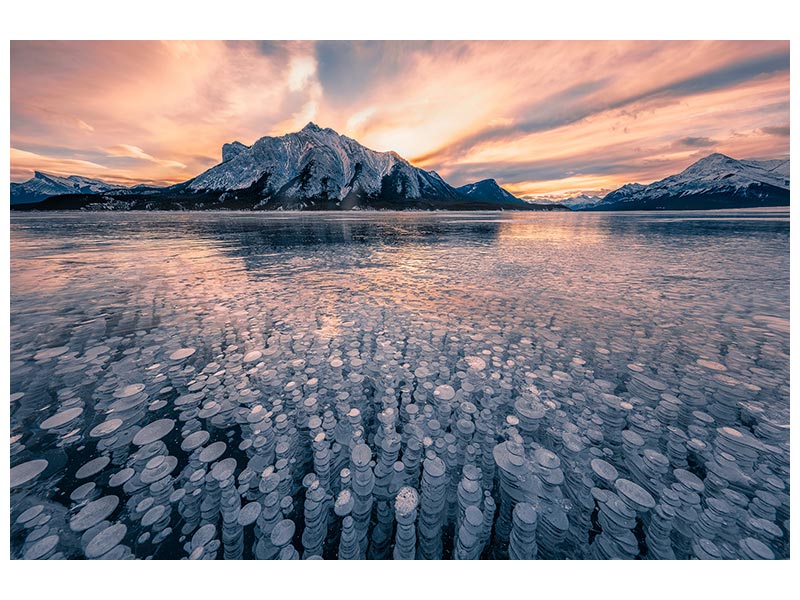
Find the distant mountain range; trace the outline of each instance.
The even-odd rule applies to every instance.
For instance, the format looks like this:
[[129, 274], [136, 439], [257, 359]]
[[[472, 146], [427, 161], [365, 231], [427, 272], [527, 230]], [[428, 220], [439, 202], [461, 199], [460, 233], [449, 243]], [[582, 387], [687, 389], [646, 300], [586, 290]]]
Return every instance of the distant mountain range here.
[[582, 196], [566, 200], [562, 203], [573, 210], [594, 210], [616, 211], [639, 210], [696, 210], [774, 206], [788, 206], [790, 198], [789, 185], [790, 181], [789, 160], [737, 160], [722, 154], [715, 153], [697, 161], [680, 173], [647, 185], [633, 183], [625, 185], [601, 198]]
[[34, 177], [23, 183], [11, 183], [11, 192], [10, 196], [12, 205], [18, 204], [39, 202], [49, 197], [66, 194], [99, 194], [120, 188], [121, 187], [99, 180], [91, 179], [74, 175], [67, 177], [63, 177], [42, 172], [34, 171]]
[[582, 195], [557, 203], [531, 203], [516, 197], [491, 178], [456, 188], [444, 181], [435, 171], [420, 170], [394, 152], [376, 152], [333, 130], [310, 123], [300, 131], [277, 137], [264, 136], [249, 147], [237, 141], [222, 146], [222, 162], [186, 182], [164, 188], [141, 185], [128, 188], [78, 176], [63, 177], [37, 172], [28, 182], [11, 184], [11, 205], [16, 210], [210, 210], [217, 209], [256, 210], [342, 210], [377, 209], [512, 210], [570, 210], [588, 211], [713, 209], [789, 205], [789, 160], [737, 160], [721, 154], [711, 154], [679, 173], [647, 185], [630, 183], [603, 196]]
[[581, 210], [588, 209], [597, 204], [603, 200], [603, 196], [582, 194], [565, 200], [558, 201], [572, 210]]
[[57, 210], [65, 209], [114, 210], [200, 210], [223, 209], [258, 210], [436, 209], [459, 210], [567, 210], [563, 205], [549, 203], [533, 204], [517, 198], [502, 188], [493, 180], [486, 180], [458, 188], [451, 187], [435, 172], [418, 169], [394, 152], [376, 152], [332, 130], [310, 123], [300, 131], [277, 137], [263, 137], [250, 146], [235, 142], [223, 146], [221, 163], [183, 183], [163, 188], [142, 186], [110, 189], [110, 185], [97, 181], [74, 191], [52, 188], [52, 193], [45, 193], [39, 179], [55, 179], [39, 173], [30, 181], [17, 185], [22, 190], [38, 191], [44, 199], [34, 204], [15, 204], [14, 209]]

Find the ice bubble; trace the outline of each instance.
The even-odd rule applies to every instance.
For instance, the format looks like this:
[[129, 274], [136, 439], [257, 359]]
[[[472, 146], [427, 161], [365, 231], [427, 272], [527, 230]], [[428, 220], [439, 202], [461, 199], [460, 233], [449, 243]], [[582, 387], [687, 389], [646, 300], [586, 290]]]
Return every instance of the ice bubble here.
[[90, 430], [89, 436], [95, 438], [109, 435], [121, 427], [123, 423], [123, 419], [111, 418], [99, 424]]
[[95, 475], [104, 469], [109, 464], [111, 459], [105, 455], [91, 460], [78, 469], [75, 475], [76, 479], [83, 479]]
[[353, 507], [354, 503], [354, 499], [349, 489], [342, 489], [339, 493], [336, 499], [334, 510], [336, 515], [341, 516], [345, 516], [349, 514]]
[[114, 512], [119, 504], [119, 498], [116, 496], [104, 496], [85, 505], [77, 514], [73, 516], [69, 523], [70, 527], [73, 531], [80, 532], [84, 531], [96, 525], [105, 519]]
[[59, 428], [80, 416], [83, 412], [83, 407], [73, 407], [60, 412], [46, 419], [40, 424], [40, 428], [46, 430]]
[[401, 514], [405, 515], [416, 509], [418, 505], [419, 496], [417, 491], [411, 487], [405, 486], [399, 490], [395, 500], [395, 509]]
[[204, 430], [199, 430], [187, 436], [181, 443], [181, 449], [186, 452], [190, 452], [204, 445], [210, 439], [210, 434]]
[[227, 448], [225, 442], [219, 441], [211, 444], [202, 450], [199, 456], [200, 463], [210, 463], [215, 461], [224, 454]]
[[32, 480], [42, 473], [48, 467], [48, 461], [44, 459], [35, 459], [12, 467], [10, 471], [10, 485], [11, 489], [18, 487]]
[[97, 485], [93, 482], [88, 482], [81, 485], [71, 492], [70, 499], [74, 502], [80, 503], [85, 501], [96, 489]]
[[486, 361], [478, 356], [468, 356], [464, 359], [470, 369], [477, 371], [483, 371], [486, 367]]
[[592, 460], [590, 464], [593, 472], [602, 480], [611, 485], [618, 477], [618, 473], [616, 468], [605, 460], [597, 458]]
[[171, 432], [175, 425], [175, 421], [171, 419], [161, 419], [148, 424], [137, 432], [133, 439], [133, 443], [138, 446], [144, 446], [153, 442], [161, 439]]
[[60, 538], [58, 534], [52, 534], [38, 540], [30, 546], [29, 546], [22, 557], [26, 560], [38, 560], [47, 556], [58, 545]]
[[178, 461], [177, 457], [171, 456], [164, 457], [157, 457], [158, 459], [157, 465], [151, 468], [147, 467], [143, 470], [140, 476], [141, 484], [149, 485], [161, 480], [171, 473], [176, 468]]
[[167, 507], [163, 505], [157, 505], [148, 509], [146, 513], [143, 516], [141, 522], [142, 526], [147, 527], [151, 526], [160, 520], [167, 511]]
[[114, 394], [114, 397], [120, 399], [124, 399], [133, 397], [141, 393], [145, 388], [144, 384], [131, 384], [118, 389]]
[[237, 466], [237, 461], [233, 458], [227, 458], [214, 464], [211, 471], [211, 475], [220, 482], [226, 480], [232, 476]]
[[159, 400], [154, 402], [153, 402], [148, 406], [148, 410], [151, 412], [156, 412], [167, 406], [168, 403], [164, 400]]
[[714, 371], [727, 371], [727, 368], [721, 363], [705, 359], [699, 359], [695, 362], [701, 366]]
[[101, 557], [108, 552], [122, 541], [127, 533], [127, 529], [126, 525], [120, 523], [108, 527], [94, 537], [86, 547], [85, 553], [87, 558], [92, 559]]
[[33, 356], [34, 360], [39, 361], [45, 361], [61, 356], [66, 353], [70, 349], [66, 346], [62, 346], [58, 347], [54, 347], [45, 349], [40, 351]]
[[642, 509], [649, 509], [655, 507], [655, 501], [651, 495], [643, 488], [637, 484], [624, 478], [620, 478], [615, 482], [615, 486], [620, 495]]
[[216, 529], [213, 524], [205, 524], [197, 530], [192, 538], [191, 542], [194, 547], [201, 547], [206, 545], [213, 539], [216, 534]]
[[448, 401], [455, 397], [455, 390], [449, 385], [445, 384], [437, 387], [434, 391], [434, 396], [440, 400]]
[[182, 348], [170, 354], [169, 359], [173, 361], [181, 361], [193, 355], [197, 351], [193, 348], [186, 347], [188, 348]]
[[742, 551], [743, 558], [759, 560], [771, 560], [775, 558], [774, 552], [765, 544], [759, 540], [751, 537], [747, 537], [739, 541], [739, 546]]
[[293, 521], [286, 519], [284, 519], [275, 526], [272, 532], [270, 542], [277, 547], [282, 547], [288, 545], [291, 541], [294, 535], [295, 529], [295, 525]]
[[135, 474], [135, 470], [129, 467], [127, 467], [112, 475], [109, 479], [109, 485], [113, 487], [117, 487], [123, 485]]
[[41, 503], [28, 508], [19, 515], [16, 522], [20, 524], [24, 524], [34, 519], [40, 515], [44, 509], [44, 507]]
[[262, 357], [262, 353], [257, 350], [253, 350], [244, 355], [243, 362], [246, 363], [251, 363], [257, 361]]
[[251, 502], [241, 508], [237, 519], [240, 526], [247, 526], [255, 522], [258, 518], [262, 509], [262, 505], [258, 502]]

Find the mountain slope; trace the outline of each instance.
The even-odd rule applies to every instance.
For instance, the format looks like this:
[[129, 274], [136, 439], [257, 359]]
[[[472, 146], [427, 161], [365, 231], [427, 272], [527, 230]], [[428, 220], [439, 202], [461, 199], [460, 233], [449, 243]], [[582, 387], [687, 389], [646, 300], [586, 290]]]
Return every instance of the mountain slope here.
[[602, 201], [585, 209], [592, 210], [674, 210], [757, 207], [762, 206], [781, 206], [789, 204], [789, 160], [770, 160], [766, 161], [744, 160], [740, 161], [724, 155], [716, 153], [699, 160], [680, 173], [645, 186], [638, 184], [629, 184], [605, 196]]
[[42, 172], [34, 171], [34, 177], [22, 183], [11, 183], [11, 205], [15, 204], [39, 202], [49, 197], [65, 194], [97, 194], [120, 188], [121, 187], [103, 181], [72, 175], [68, 177], [63, 177]]
[[628, 201], [630, 199], [635, 197], [643, 191], [646, 187], [645, 185], [634, 183], [630, 183], [624, 185], [620, 188], [609, 193], [593, 205], [594, 208], [598, 208], [608, 204], [611, 204]]

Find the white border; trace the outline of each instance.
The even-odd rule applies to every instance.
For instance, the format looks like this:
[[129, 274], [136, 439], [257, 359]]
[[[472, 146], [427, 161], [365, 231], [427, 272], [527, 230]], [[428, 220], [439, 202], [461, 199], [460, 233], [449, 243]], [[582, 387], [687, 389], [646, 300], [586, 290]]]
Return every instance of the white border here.
[[[16, 1], [3, 7], [2, 27], [8, 35], [2, 48], [4, 131], [9, 140], [9, 44], [10, 39], [791, 39], [798, 29], [789, 0], [762, 0], [758, 2], [678, 0], [657, 3], [644, 0], [582, 1], [538, 3], [500, 0], [484, 3], [409, 0], [383, 1], [308, 0], [275, 2], [138, 0], [134, 2], [112, 1]], [[115, 563], [63, 562], [46, 564], [22, 561], [8, 562], [8, 497], [5, 493], [1, 510], [4, 566], [3, 588], [9, 598], [137, 598], [179, 596], [205, 599], [253, 597], [274, 598], [335, 597], [426, 598], [619, 598], [633, 595], [645, 598], [749, 598], [769, 600], [791, 596], [790, 561], [775, 563], [716, 562], [628, 563], [559, 562], [511, 563], [350, 563], [333, 565], [325, 562], [283, 564], [247, 562], [210, 564], [157, 562]], [[0, 326], [4, 355], [8, 358], [9, 257], [8, 226], [2, 228], [2, 286], [6, 317]], [[8, 359], [1, 369], [3, 387], [8, 393]], [[4, 402], [3, 431], [9, 432], [8, 404]], [[2, 445], [4, 469], [9, 468], [8, 446]], [[2, 209], [8, 224], [8, 203], [5, 191]], [[3, 171], [3, 190], [8, 190], [9, 172]], [[8, 145], [1, 150], [9, 165]]]

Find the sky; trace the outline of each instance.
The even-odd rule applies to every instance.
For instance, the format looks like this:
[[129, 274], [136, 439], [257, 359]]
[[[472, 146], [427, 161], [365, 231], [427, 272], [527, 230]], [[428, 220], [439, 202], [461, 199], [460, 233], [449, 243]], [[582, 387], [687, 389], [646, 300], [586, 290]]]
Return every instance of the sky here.
[[64, 175], [76, 174], [122, 184], [168, 184], [187, 180], [220, 161], [222, 144], [236, 140], [249, 145], [264, 135], [280, 135], [301, 129], [309, 120], [351, 137], [374, 150], [395, 151], [418, 167], [436, 171], [454, 186], [492, 177], [517, 196], [535, 199], [559, 199], [583, 193], [603, 194], [629, 182], [648, 183], [680, 171], [708, 153], [721, 152], [735, 158], [786, 158], [789, 153], [789, 43], [781, 41], [556, 41], [475, 42], [329, 41], [144, 42], [15, 41], [11, 43], [11, 181], [25, 181], [37, 170]]

